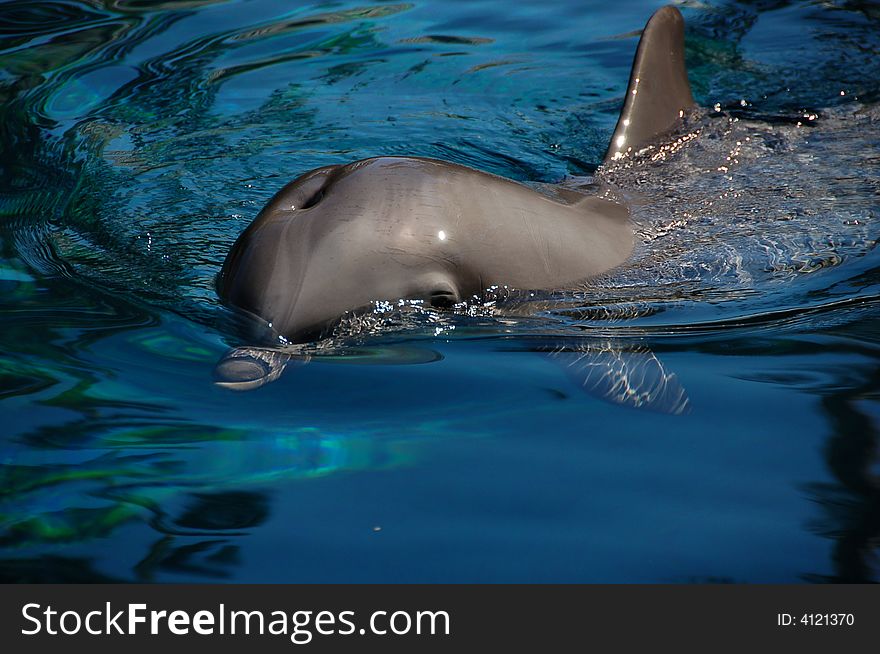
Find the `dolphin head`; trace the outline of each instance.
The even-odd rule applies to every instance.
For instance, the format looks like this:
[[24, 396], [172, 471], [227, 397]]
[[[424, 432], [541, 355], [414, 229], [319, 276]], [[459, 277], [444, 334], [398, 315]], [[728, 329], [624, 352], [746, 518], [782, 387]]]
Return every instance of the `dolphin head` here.
[[407, 177], [415, 173], [398, 159], [384, 158], [316, 169], [299, 177], [279, 191], [232, 246], [218, 278], [218, 292], [225, 303], [259, 317], [276, 333], [293, 342], [315, 339], [347, 312], [369, 306], [373, 301], [422, 300], [431, 306], [446, 308], [479, 291], [479, 278], [456, 260], [452, 244], [448, 243], [441, 218], [428, 215], [413, 220], [419, 198]]

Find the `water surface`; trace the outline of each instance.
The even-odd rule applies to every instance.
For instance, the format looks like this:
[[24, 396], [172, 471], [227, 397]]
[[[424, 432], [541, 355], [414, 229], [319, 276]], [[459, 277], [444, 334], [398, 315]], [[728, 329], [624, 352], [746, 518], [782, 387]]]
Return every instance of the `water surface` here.
[[[599, 168], [624, 92], [640, 28], [660, 2], [575, 0], [347, 2], [88, 0], [3, 3], [0, 9], [0, 577], [8, 581], [228, 581], [703, 582], [877, 581], [880, 528], [880, 303], [880, 261], [875, 247], [880, 192], [880, 13], [871, 2], [683, 2], [691, 83], [702, 109], [689, 118], [682, 136], [612, 168]], [[454, 314], [399, 309], [340, 329], [349, 357], [329, 346], [307, 365], [289, 366], [278, 381], [238, 394], [213, 385], [212, 368], [230, 347], [242, 346], [238, 318], [218, 302], [213, 280], [233, 240], [281, 185], [314, 167], [383, 154], [439, 157], [526, 182], [582, 185], [595, 175], [631, 203], [640, 243], [631, 262], [576, 293], [535, 298], [500, 295]]]

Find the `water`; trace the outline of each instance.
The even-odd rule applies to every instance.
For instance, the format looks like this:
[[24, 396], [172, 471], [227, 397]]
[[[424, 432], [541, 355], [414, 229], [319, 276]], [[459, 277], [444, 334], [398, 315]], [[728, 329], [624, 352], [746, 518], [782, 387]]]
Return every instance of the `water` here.
[[[682, 136], [627, 164], [597, 170], [616, 118], [640, 28], [659, 2], [524, 1], [326, 2], [85, 0], [0, 4], [0, 242], [1, 578], [11, 581], [532, 581], [689, 582], [877, 581], [880, 492], [880, 302], [880, 263], [875, 245], [880, 204], [880, 11], [870, 2], [684, 2], [688, 64], [699, 105]], [[277, 381], [240, 394], [213, 385], [213, 366], [238, 340], [237, 317], [219, 304], [212, 281], [234, 239], [281, 184], [313, 167], [382, 154], [437, 156], [526, 182], [582, 185], [595, 174], [631, 202], [640, 242], [632, 262], [576, 293], [536, 299], [499, 294], [496, 304], [447, 313], [401, 309], [347, 323], [303, 365], [290, 364]]]

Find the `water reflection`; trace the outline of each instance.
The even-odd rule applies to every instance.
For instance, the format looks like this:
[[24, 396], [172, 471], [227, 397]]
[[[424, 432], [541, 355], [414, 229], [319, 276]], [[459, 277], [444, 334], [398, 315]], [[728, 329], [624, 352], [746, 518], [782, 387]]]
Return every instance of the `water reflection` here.
[[86, 557], [70, 557], [47, 555], [30, 558], [14, 558], [0, 559], [0, 583], [119, 583], [126, 580], [105, 574], [97, 570], [92, 560]]
[[[878, 68], [876, 35], [880, 14], [871, 0], [840, 0], [821, 4], [788, 0], [729, 0], [713, 4], [712, 10], [687, 16], [689, 31], [688, 49], [691, 60], [697, 61], [695, 92], [710, 98], [710, 103], [746, 100], [739, 109], [788, 111], [810, 106], [826, 107], [858, 97], [863, 101], [875, 102], [878, 96]], [[702, 75], [704, 67], [713, 67], [711, 82]], [[739, 89], [739, 95], [731, 98], [731, 89]]]
[[217, 385], [228, 389], [241, 391], [252, 390], [277, 380], [286, 369], [311, 363], [340, 363], [346, 365], [410, 365], [436, 362], [442, 359], [442, 355], [432, 349], [401, 345], [391, 346], [376, 344], [372, 346], [354, 343], [323, 342], [300, 348], [279, 348], [240, 347], [227, 352], [214, 368], [214, 380]]
[[[85, 578], [90, 569], [84, 561], [56, 554], [67, 546], [99, 552], [140, 525], [149, 525], [148, 535], [141, 531], [127, 552], [137, 557], [131, 568], [132, 579], [150, 581], [170, 578], [235, 579], [246, 558], [246, 538], [259, 534], [276, 511], [297, 500], [295, 495], [278, 496], [286, 481], [363, 470], [388, 470], [411, 465], [416, 431], [411, 411], [399, 421], [384, 420], [388, 434], [351, 427], [336, 435], [327, 427], [307, 427], [292, 421], [271, 425], [277, 418], [236, 425], [242, 414], [222, 408], [232, 394], [211, 395], [209, 387], [198, 400], [224, 427], [183, 419], [182, 410], [166, 399], [160, 404], [131, 402], [121, 385], [108, 394], [101, 379], [81, 377], [78, 394], [67, 391], [62, 407], [79, 415], [49, 430], [41, 424], [16, 437], [16, 463], [2, 466], [2, 548], [9, 553], [45, 552], [45, 565], [38, 572], [35, 560], [13, 558], [0, 565], [0, 573], [10, 580], [64, 580]], [[756, 339], [745, 329], [722, 338], [711, 336], [649, 338], [657, 355], [635, 343], [560, 339], [509, 339], [495, 343], [493, 356], [514, 355], [515, 375], [529, 369], [537, 354], [569, 374], [572, 390], [593, 379], [600, 365], [610, 377], [585, 390], [617, 404], [675, 414], [676, 429], [700, 428], [687, 422], [688, 399], [676, 377], [661, 361], [699, 352], [706, 357], [737, 357], [755, 361], [762, 373], [745, 375], [750, 380], [818, 396], [829, 423], [825, 457], [835, 482], [810, 484], [805, 491], [828, 515], [808, 528], [835, 541], [833, 575], [805, 575], [811, 581], [876, 581], [877, 503], [878, 499], [876, 403], [880, 396], [880, 366], [876, 365], [879, 334], [871, 333], [855, 343], [839, 325], [825, 336], [768, 334]], [[439, 426], [420, 432], [420, 439], [474, 438], [463, 429]], [[626, 381], [624, 388], [644, 387], [644, 391], [616, 399], [621, 373], [631, 366], [636, 382]], [[843, 369], [828, 369], [817, 358], [820, 354], [846, 360], [856, 356], [863, 360]], [[219, 348], [196, 354], [199, 375], [207, 375]], [[160, 339], [153, 354], [158, 384], [164, 375], [162, 356], [169, 341]], [[291, 390], [310, 386], [309, 375], [297, 386], [286, 383], [275, 397], [291, 403]], [[512, 408], [483, 404], [484, 420], [499, 419]], [[431, 411], [470, 414], [467, 406], [442, 403]], [[145, 347], [140, 334], [134, 331], [117, 347]], [[94, 580], [106, 579], [106, 564], [95, 564]], [[273, 403], [242, 403], [257, 412]], [[149, 397], [150, 380], [141, 380], [141, 394]], [[317, 395], [306, 395], [300, 401], [312, 406]], [[563, 390], [564, 398], [578, 402], [577, 396]], [[302, 421], [315, 411], [296, 413]], [[659, 467], [652, 474], [666, 476]]]
[[145, 558], [134, 567], [135, 581], [146, 583], [154, 582], [161, 573], [179, 574], [206, 580], [213, 579], [226, 579], [233, 576], [235, 567], [239, 564], [239, 547], [226, 540], [204, 540], [193, 543], [179, 543], [171, 537], [160, 540], [153, 544]]
[[[760, 356], [772, 351], [776, 357], [797, 362], [746, 377], [776, 386], [788, 386], [817, 397], [827, 421], [828, 436], [823, 445], [822, 454], [833, 481], [807, 483], [803, 489], [806, 496], [820, 508], [823, 516], [814, 518], [805, 528], [833, 541], [831, 575], [804, 571], [804, 579], [816, 582], [852, 583], [877, 582], [880, 578], [880, 553], [878, 547], [880, 532], [880, 432], [878, 428], [880, 393], [880, 337], [874, 317], [855, 324], [849, 323], [812, 336], [775, 339], [769, 344], [754, 340], [730, 341], [718, 345], [708, 344], [700, 349], [727, 356]], [[831, 354], [847, 365], [824, 366], [819, 360]], [[859, 334], [861, 341], [851, 340], [854, 333]]]
[[[264, 523], [269, 514], [269, 498], [267, 493], [254, 491], [228, 491], [215, 493], [191, 493], [180, 515], [168, 516], [164, 511], [153, 519], [152, 526], [159, 531], [168, 534], [155, 542], [144, 557], [133, 569], [136, 580], [143, 582], [155, 582], [157, 575], [168, 573], [207, 578], [228, 578], [234, 576], [235, 568], [241, 563], [240, 546], [231, 541], [231, 537], [240, 536]], [[190, 536], [181, 542], [177, 536]]]
[[[272, 521], [305, 514], [316, 531], [334, 516], [293, 513], [319, 480], [364, 479], [341, 522], [367, 519], [355, 513], [382, 483], [412, 532], [385, 548], [392, 564], [424, 571], [420, 548], [442, 537], [464, 560], [483, 552], [499, 576], [521, 570], [521, 563], [501, 560], [519, 542], [530, 544], [528, 560], [549, 567], [565, 544], [581, 538], [566, 573], [581, 575], [608, 540], [627, 566], [645, 557], [644, 531], [613, 520], [638, 513], [640, 482], [650, 488], [647, 513], [666, 508], [673, 526], [691, 527], [693, 541], [676, 540], [675, 558], [710, 556], [706, 578], [736, 578], [744, 560], [702, 547], [712, 519], [693, 514], [692, 500], [655, 504], [664, 485], [682, 496], [718, 452], [675, 449], [691, 433], [708, 442], [717, 423], [748, 424], [725, 404], [707, 418], [704, 391], [725, 380], [713, 366], [733, 353], [753, 363], [749, 382], [788, 393], [782, 398], [817, 397], [827, 422], [824, 461], [831, 478], [798, 488], [823, 511], [803, 534], [786, 532], [790, 544], [810, 548], [818, 534], [834, 543], [830, 573], [820, 552], [801, 570], [810, 581], [876, 581], [878, 532], [877, 401], [875, 227], [877, 186], [877, 11], [870, 2], [721, 2], [687, 6], [693, 82], [712, 111], [691, 125], [700, 137], [657, 153], [664, 162], [607, 173], [609, 181], [648, 192], [641, 233], [649, 243], [639, 264], [572, 297], [439, 323], [405, 323], [409, 336], [317, 354], [256, 393], [233, 394], [211, 386], [211, 370], [228, 349], [236, 318], [217, 306], [212, 280], [233, 238], [280, 185], [304, 169], [377, 154], [435, 155], [518, 179], [556, 181], [567, 173], [593, 172], [606, 146], [634, 44], [635, 9], [585, 3], [516, 3], [500, 14], [493, 2], [297, 4], [278, 11], [258, 2], [108, 0], [101, 2], [11, 2], [0, 6], [0, 391], [4, 432], [0, 448], [0, 579], [7, 581], [94, 581], [243, 578], [267, 543], [299, 544], [300, 533], [272, 531]], [[632, 484], [613, 485], [625, 468], [619, 445], [638, 445]], [[558, 470], [586, 442], [575, 483], [559, 486]], [[323, 562], [340, 563], [352, 553], [334, 532]], [[743, 502], [736, 516], [751, 530], [762, 507]], [[822, 479], [807, 465], [778, 484]], [[805, 137], [801, 109], [822, 106]], [[672, 453], [669, 459], [644, 454], [651, 441]], [[764, 451], [744, 450], [744, 475]], [[731, 489], [706, 484], [719, 504]], [[782, 434], [785, 447], [800, 447], [800, 434]], [[835, 110], [856, 92], [863, 104]], [[777, 412], [803, 427], [782, 402]], [[428, 506], [422, 523], [410, 508]]]
[[812, 485], [808, 491], [827, 515], [814, 526], [817, 532], [834, 540], [833, 561], [834, 574], [829, 576], [813, 575], [810, 579], [843, 583], [880, 582], [880, 466], [880, 434], [878, 430], [876, 404], [880, 399], [880, 356], [875, 355], [877, 362], [847, 371], [838, 382], [836, 389], [822, 392], [822, 404], [829, 417], [833, 435], [826, 444], [825, 457], [837, 483]]

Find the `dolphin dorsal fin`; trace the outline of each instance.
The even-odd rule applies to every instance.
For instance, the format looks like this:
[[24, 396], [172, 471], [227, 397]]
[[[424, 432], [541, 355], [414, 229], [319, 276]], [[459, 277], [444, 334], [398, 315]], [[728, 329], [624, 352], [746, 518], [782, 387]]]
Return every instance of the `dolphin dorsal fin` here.
[[605, 158], [605, 162], [619, 158], [644, 147], [661, 135], [671, 130], [694, 103], [687, 75], [684, 58], [684, 21], [678, 9], [667, 5], [655, 12], [648, 22], [640, 39], [632, 69], [623, 109], [621, 113]]

